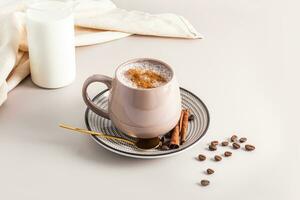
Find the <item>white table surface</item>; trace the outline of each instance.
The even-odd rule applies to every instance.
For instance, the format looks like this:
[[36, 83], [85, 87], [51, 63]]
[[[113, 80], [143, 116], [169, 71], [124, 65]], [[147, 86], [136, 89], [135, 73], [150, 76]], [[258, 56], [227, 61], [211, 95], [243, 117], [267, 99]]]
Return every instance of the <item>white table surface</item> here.
[[[200, 40], [166, 39], [155, 37], [132, 36], [113, 42], [77, 49], [76, 54], [78, 74], [75, 83], [65, 88], [54, 90], [47, 90], [36, 87], [28, 78], [9, 94], [8, 100], [0, 109], [0, 199], [140, 199], [144, 200], [165, 199], [239, 199], [248, 200], [257, 199], [290, 200], [299, 199], [299, 163], [300, 152], [297, 129], [287, 128], [287, 122], [298, 115], [290, 115], [288, 111], [299, 109], [292, 104], [299, 102], [299, 95], [293, 98], [289, 96], [298, 90], [292, 90], [289, 84], [297, 85], [296, 77], [299, 72], [287, 74], [285, 56], [285, 30], [283, 5], [274, 1], [265, 1], [231, 0], [227, 1], [195, 0], [186, 1], [174, 0], [165, 1], [115, 0], [119, 7], [146, 11], [154, 13], [171, 12], [185, 16], [206, 39]], [[181, 86], [197, 94], [207, 105], [211, 116], [211, 123], [207, 134], [195, 147], [174, 157], [150, 160], [132, 159], [114, 154], [97, 145], [90, 137], [74, 133], [58, 128], [58, 124], [62, 122], [84, 128], [84, 112], [86, 107], [81, 98], [81, 86], [88, 76], [96, 73], [112, 75], [117, 65], [129, 59], [139, 57], [153, 57], [169, 63], [175, 70]], [[204, 150], [208, 142], [214, 139], [223, 140], [234, 133], [247, 137], [250, 143], [255, 144], [257, 149], [250, 153], [241, 150], [233, 151], [233, 156], [218, 163], [208, 160], [202, 163], [194, 158], [201, 152], [211, 157], [215, 154]], [[95, 84], [90, 90], [92, 96], [105, 87]], [[199, 186], [200, 179], [209, 179], [212, 183], [206, 188]], [[208, 167], [215, 169], [215, 174], [208, 176], [202, 172]], [[284, 87], [291, 89], [283, 91]]]

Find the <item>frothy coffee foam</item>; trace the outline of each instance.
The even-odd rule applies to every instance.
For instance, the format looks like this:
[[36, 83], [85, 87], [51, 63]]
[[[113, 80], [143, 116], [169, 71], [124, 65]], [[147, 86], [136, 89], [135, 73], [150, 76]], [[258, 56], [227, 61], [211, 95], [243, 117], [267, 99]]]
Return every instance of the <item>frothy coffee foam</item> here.
[[145, 88], [143, 89], [159, 87], [170, 81], [172, 77], [172, 71], [167, 67], [159, 63], [155, 63], [144, 61], [142, 62], [130, 63], [125, 66], [122, 67], [118, 70], [117, 75], [120, 81], [124, 84], [130, 87], [137, 88]]

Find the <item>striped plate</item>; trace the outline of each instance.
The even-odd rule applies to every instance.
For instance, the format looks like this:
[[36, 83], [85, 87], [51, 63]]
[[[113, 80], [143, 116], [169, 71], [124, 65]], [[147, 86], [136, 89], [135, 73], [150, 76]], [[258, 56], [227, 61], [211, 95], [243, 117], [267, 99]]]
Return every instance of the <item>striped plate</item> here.
[[[187, 141], [177, 149], [162, 150], [160, 149], [142, 150], [133, 145], [120, 141], [103, 138], [92, 135], [92, 137], [98, 144], [111, 151], [125, 156], [139, 158], [157, 158], [170, 156], [182, 152], [187, 149], [196, 144], [204, 135], [209, 127], [209, 123], [210, 119], [208, 110], [204, 103], [195, 95], [187, 90], [182, 88], [180, 88], [182, 100], [182, 108], [188, 108], [195, 117], [193, 121], [189, 122], [187, 133]], [[136, 139], [126, 135], [118, 130], [114, 127], [111, 121], [101, 117], [96, 114], [89, 109], [87, 109], [85, 115], [85, 120], [87, 128], [90, 130], [103, 133], [105, 134], [119, 137], [135, 142]], [[93, 101], [100, 107], [107, 109], [109, 90], [104, 90], [95, 97], [94, 97]]]

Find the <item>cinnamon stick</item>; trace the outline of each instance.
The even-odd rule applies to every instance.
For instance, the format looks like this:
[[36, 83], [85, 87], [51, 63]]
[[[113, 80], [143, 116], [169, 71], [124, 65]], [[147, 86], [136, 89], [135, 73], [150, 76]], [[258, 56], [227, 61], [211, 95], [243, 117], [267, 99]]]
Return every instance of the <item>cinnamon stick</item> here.
[[187, 131], [188, 125], [188, 121], [189, 113], [187, 109], [183, 111], [182, 123], [182, 127], [180, 131], [181, 140], [181, 144], [184, 144], [182, 143], [186, 142]]
[[175, 149], [179, 148], [179, 124], [177, 124], [173, 130], [172, 132], [170, 144], [170, 149]]
[[184, 110], [181, 110], [181, 113], [179, 121], [179, 131], [180, 133], [182, 128], [182, 124], [183, 118]]

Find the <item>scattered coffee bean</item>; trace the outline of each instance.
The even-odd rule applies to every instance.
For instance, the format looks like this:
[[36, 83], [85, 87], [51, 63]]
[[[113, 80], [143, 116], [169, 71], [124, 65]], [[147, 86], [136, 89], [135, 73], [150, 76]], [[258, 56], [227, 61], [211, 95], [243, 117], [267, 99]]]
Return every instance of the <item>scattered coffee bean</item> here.
[[232, 152], [228, 151], [227, 150], [224, 154], [225, 157], [230, 157], [232, 154]]
[[201, 185], [204, 186], [208, 186], [210, 182], [208, 181], [210, 180], [204, 180], [206, 179], [202, 180], [201, 181]]
[[206, 170], [207, 174], [209, 174], [209, 175], [214, 173], [214, 170], [209, 168]]
[[[246, 137], [241, 137], [239, 140], [238, 137], [236, 135], [232, 135], [234, 136], [231, 136], [230, 140], [232, 143], [232, 148], [235, 149], [240, 149], [241, 147], [239, 143], [244, 143], [248, 140], [247, 139]], [[217, 145], [220, 143], [216, 140], [212, 141], [211, 141], [209, 145], [209, 150], [212, 151], [216, 151], [217, 149]], [[244, 146], [246, 151], [251, 151], [255, 150], [255, 146], [250, 144], [247, 144]], [[204, 179], [200, 181], [201, 186], [208, 186], [210, 183], [210, 181], [205, 179]], [[199, 154], [198, 156], [198, 160], [201, 161], [202, 161], [206, 160], [206, 156], [202, 154]], [[207, 175], [215, 174], [213, 173], [215, 172], [213, 169], [209, 168], [207, 168], [206, 171]], [[223, 155], [225, 156], [223, 157], [228, 157], [232, 156], [232, 152], [230, 151], [225, 151]], [[222, 160], [222, 156], [218, 155], [215, 155], [214, 158], [215, 161], [218, 162]], [[224, 146], [228, 146], [230, 142], [226, 141], [222, 141], [220, 145]], [[164, 146], [163, 144], [162, 149]], [[190, 122], [190, 119], [189, 120]]]
[[255, 146], [247, 144], [246, 146], [245, 144], [245, 148], [247, 151], [251, 151], [255, 150]]
[[168, 145], [165, 144], [161, 146], [161, 149], [164, 150], [169, 150], [169, 149]]
[[217, 150], [217, 149], [216, 145], [209, 145], [209, 150], [213, 151]]
[[224, 141], [220, 144], [223, 146], [228, 146], [229, 143], [226, 141]]
[[238, 142], [243, 143], [247, 141], [247, 138], [243, 137], [238, 140], [240, 141]]
[[232, 145], [234, 149], [239, 149], [240, 147], [241, 146], [237, 143], [235, 141]]
[[193, 121], [195, 117], [194, 116], [193, 114], [190, 114], [188, 118], [188, 121]]
[[202, 154], [199, 154], [198, 157], [199, 160], [202, 161], [206, 160], [206, 156]]
[[230, 138], [231, 142], [236, 142], [238, 138], [236, 135], [234, 135]]
[[218, 155], [215, 155], [214, 157], [215, 161], [221, 161], [222, 159], [222, 157]]

